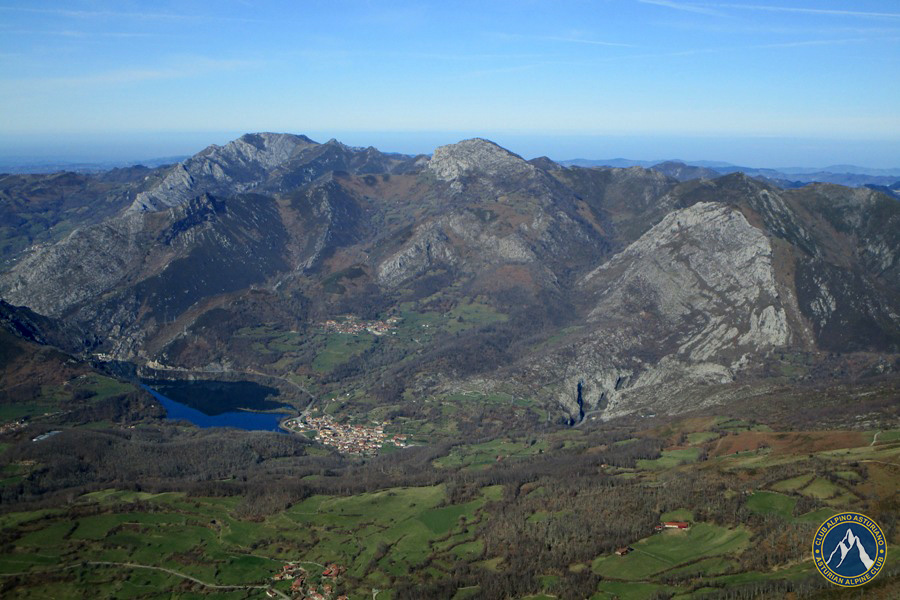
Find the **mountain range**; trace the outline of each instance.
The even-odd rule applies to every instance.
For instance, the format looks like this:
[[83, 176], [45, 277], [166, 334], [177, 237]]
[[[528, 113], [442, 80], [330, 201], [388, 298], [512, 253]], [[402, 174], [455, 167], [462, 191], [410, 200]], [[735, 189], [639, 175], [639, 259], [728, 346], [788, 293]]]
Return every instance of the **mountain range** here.
[[852, 165], [832, 165], [821, 168], [792, 167], [788, 168], [764, 168], [740, 166], [718, 161], [684, 161], [675, 159], [650, 161], [617, 158], [602, 160], [574, 159], [559, 162], [563, 166], [594, 167], [611, 167], [624, 168], [636, 166], [657, 170], [683, 181], [702, 177], [713, 178], [732, 173], [740, 172], [783, 188], [797, 188], [809, 183], [831, 183], [854, 187], [863, 186], [878, 187], [892, 195], [896, 195], [900, 189], [900, 169], [874, 169]]
[[[98, 174], [7, 175], [0, 178], [0, 297], [43, 328], [80, 333], [66, 336], [68, 353], [131, 365], [143, 373], [261, 374], [301, 383], [321, 393], [355, 393], [397, 406], [415, 397], [459, 390], [507, 394], [539, 403], [549, 420], [572, 423], [627, 414], [677, 413], [791, 389], [805, 390], [861, 380], [894, 383], [900, 360], [900, 205], [890, 190], [816, 183], [785, 186], [724, 167], [664, 163], [651, 168], [566, 166], [543, 157], [529, 161], [487, 140], [476, 138], [437, 148], [432, 155], [406, 156], [289, 134], [257, 133], [208, 149], [172, 166], [118, 169]], [[400, 319], [404, 335], [371, 336], [349, 350], [323, 333], [323, 322], [349, 316], [355, 319]], [[792, 173], [798, 183], [818, 174]]]

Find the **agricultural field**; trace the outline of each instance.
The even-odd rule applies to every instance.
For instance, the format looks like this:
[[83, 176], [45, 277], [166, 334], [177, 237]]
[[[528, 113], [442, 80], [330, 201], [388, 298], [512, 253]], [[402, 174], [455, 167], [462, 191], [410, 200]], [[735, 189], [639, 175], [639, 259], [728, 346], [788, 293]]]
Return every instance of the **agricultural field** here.
[[592, 565], [593, 571], [607, 578], [623, 580], [645, 580], [651, 577], [706, 558], [739, 554], [747, 545], [751, 537], [751, 532], [743, 527], [728, 529], [706, 523], [696, 523], [686, 530], [666, 530], [632, 544], [633, 551], [624, 556], [605, 556], [597, 558]]
[[[82, 597], [94, 586], [102, 586], [106, 597], [145, 597], [135, 591], [158, 584], [158, 590], [184, 588], [203, 593], [224, 586], [235, 586], [235, 592], [271, 587], [287, 591], [286, 581], [276, 584], [270, 580], [285, 562], [296, 561], [315, 571], [330, 562], [344, 566], [355, 587], [383, 587], [390, 576], [402, 575], [429, 555], [434, 555], [437, 572], [457, 559], [478, 559], [483, 548], [475, 534], [486, 504], [499, 496], [499, 488], [485, 487], [475, 500], [448, 506], [443, 486], [394, 489], [348, 497], [314, 496], [261, 521], [246, 521], [233, 517], [238, 499], [190, 498], [180, 493], [155, 494], [108, 491], [84, 495], [65, 511], [41, 511], [5, 514], [0, 522], [6, 536], [15, 528], [14, 546], [0, 554], [0, 576], [15, 576], [23, 587], [21, 597]], [[41, 581], [56, 579], [65, 571], [65, 581], [50, 585]]]
[[873, 434], [873, 445], [876, 443], [889, 443], [896, 442], [900, 441], [900, 430], [886, 430], [888, 431], [883, 431], [875, 432], [878, 434], [876, 439]]
[[748, 509], [755, 513], [764, 515], [771, 514], [777, 515], [784, 519], [792, 519], [794, 510], [798, 500], [797, 498], [774, 492], [759, 491], [752, 494], [748, 499], [746, 505]]
[[[874, 434], [764, 431], [758, 424], [707, 419], [648, 429], [559, 428], [467, 441], [463, 438], [434, 448], [423, 445], [372, 458], [337, 457], [323, 448], [303, 446], [304, 455], [248, 456], [252, 470], [226, 481], [211, 481], [203, 487], [220, 493], [108, 489], [76, 494], [53, 508], [7, 509], [0, 514], [0, 590], [6, 598], [86, 597], [147, 598], [258, 598], [268, 590], [292, 598], [289, 582], [271, 579], [289, 561], [306, 570], [311, 585], [324, 585], [323, 567], [334, 562], [346, 570], [333, 584], [355, 600], [383, 599], [496, 597], [499, 584], [524, 591], [508, 598], [569, 598], [577, 588], [581, 598], [703, 598], [739, 586], [821, 585], [808, 556], [809, 537], [819, 524], [840, 509], [863, 510], [888, 526], [898, 483], [894, 464], [900, 463], [900, 442], [871, 443]], [[435, 434], [452, 437], [456, 413], [441, 413], [451, 405], [528, 411], [528, 403], [506, 393], [488, 395], [459, 391], [457, 397], [439, 396], [421, 399], [437, 417]], [[23, 459], [2, 464], [0, 492], [24, 485], [45, 467]], [[716, 425], [724, 422], [737, 428], [725, 436], [744, 445], [741, 436], [766, 436], [782, 445], [715, 454], [724, 437]], [[270, 492], [267, 477], [282, 477], [294, 465], [303, 465], [303, 475], [282, 492]], [[900, 566], [899, 532], [890, 528], [889, 568]], [[689, 529], [653, 531], [660, 521], [688, 521]], [[800, 439], [818, 440], [819, 451], [794, 452]], [[334, 400], [325, 406], [346, 418], [346, 402]], [[534, 565], [527, 579], [512, 577], [522, 563]], [[5, 440], [0, 457], [23, 448]], [[358, 419], [389, 416], [375, 408]], [[622, 557], [614, 552], [620, 545], [633, 549]], [[279, 445], [288, 436], [269, 434]], [[400, 417], [390, 427], [404, 428]], [[885, 582], [897, 580], [886, 571]]]
[[639, 469], [648, 470], [661, 470], [670, 469], [686, 463], [692, 463], [697, 461], [700, 453], [699, 449], [691, 447], [687, 448], [665, 450], [660, 458], [651, 460], [639, 460], [637, 465]]
[[327, 335], [324, 347], [317, 353], [311, 368], [321, 373], [326, 373], [331, 371], [336, 367], [346, 362], [351, 358], [369, 349], [376, 337], [368, 332], [357, 335], [334, 333]]

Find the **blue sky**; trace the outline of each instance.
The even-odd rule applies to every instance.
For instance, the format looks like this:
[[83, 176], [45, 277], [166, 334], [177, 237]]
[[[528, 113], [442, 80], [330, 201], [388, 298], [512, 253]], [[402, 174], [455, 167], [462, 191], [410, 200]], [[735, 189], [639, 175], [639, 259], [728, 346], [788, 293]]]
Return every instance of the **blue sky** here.
[[731, 2], [664, 0], [499, 0], [424, 2], [313, 0], [274, 2], [234, 0], [17, 2], [0, 0], [0, 156], [40, 155], [90, 159], [131, 154], [135, 157], [190, 153], [248, 131], [289, 131], [403, 152], [429, 152], [435, 145], [475, 134], [487, 136], [526, 156], [711, 159], [758, 166], [817, 166], [839, 162], [878, 167], [900, 167], [900, 4], [895, 0], [739, 0]]

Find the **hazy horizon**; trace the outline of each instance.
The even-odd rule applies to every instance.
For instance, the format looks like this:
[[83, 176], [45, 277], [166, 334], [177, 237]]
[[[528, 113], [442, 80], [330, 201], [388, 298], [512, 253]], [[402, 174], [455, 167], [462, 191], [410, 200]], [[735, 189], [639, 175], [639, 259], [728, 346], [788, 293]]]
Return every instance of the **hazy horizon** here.
[[[305, 135], [320, 143], [333, 138], [350, 146], [373, 146], [384, 152], [408, 154], [430, 154], [436, 147], [472, 137], [485, 137], [528, 159], [546, 155], [556, 161], [580, 159], [593, 160], [626, 159], [638, 161], [682, 160], [688, 162], [713, 161], [754, 168], [821, 168], [833, 165], [851, 165], [874, 169], [900, 170], [900, 157], [891, 159], [894, 144], [890, 142], [875, 143], [865, 140], [838, 143], [834, 140], [763, 137], [745, 138], [672, 136], [668, 137], [635, 136], [563, 135], [465, 131], [445, 132], [406, 132], [278, 131]], [[0, 164], [8, 166], [25, 166], [46, 163], [99, 164], [109, 163], [132, 164], [170, 157], [190, 156], [213, 144], [223, 145], [249, 132], [138, 133], [110, 136], [79, 134], [25, 137], [0, 135]], [[803, 147], [804, 162], [791, 162], [792, 149], [785, 153], [784, 146]]]

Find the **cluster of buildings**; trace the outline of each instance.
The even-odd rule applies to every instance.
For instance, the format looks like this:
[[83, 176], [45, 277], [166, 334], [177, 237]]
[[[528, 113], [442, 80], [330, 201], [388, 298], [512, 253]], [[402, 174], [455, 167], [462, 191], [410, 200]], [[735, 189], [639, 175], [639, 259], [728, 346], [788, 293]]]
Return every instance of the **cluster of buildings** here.
[[[295, 563], [288, 563], [283, 566], [281, 571], [274, 576], [272, 581], [291, 581], [291, 590], [296, 600], [331, 600], [334, 594], [336, 579], [346, 571], [344, 567], [333, 563], [326, 565], [318, 585], [310, 580], [310, 575], [306, 569]], [[270, 589], [265, 592], [268, 597], [273, 598], [279, 595], [275, 590]], [[347, 595], [339, 595], [333, 600], [349, 600]]]
[[325, 330], [333, 332], [356, 335], [364, 332], [368, 332], [377, 335], [385, 335], [395, 328], [400, 319], [398, 316], [392, 316], [385, 320], [365, 321], [360, 320], [353, 315], [345, 315], [341, 321], [333, 320], [327, 320], [322, 324]]
[[307, 431], [315, 431], [315, 440], [324, 445], [334, 447], [343, 453], [367, 455], [377, 454], [385, 442], [390, 442], [399, 447], [407, 447], [406, 436], [401, 434], [389, 436], [384, 432], [385, 423], [372, 427], [361, 425], [342, 424], [337, 422], [329, 415], [324, 415], [320, 417], [302, 416], [289, 419], [282, 424], [288, 429], [300, 433]]
[[23, 429], [26, 425], [28, 421], [27, 418], [22, 418], [20, 419], [1, 424], [0, 425], [0, 435], [14, 432]]

